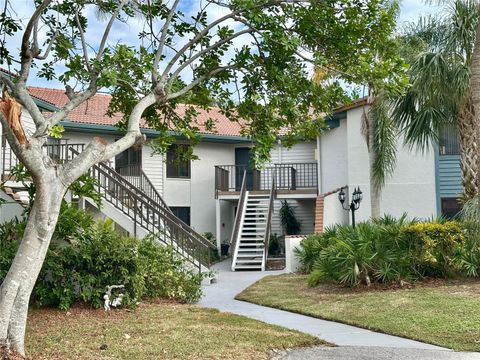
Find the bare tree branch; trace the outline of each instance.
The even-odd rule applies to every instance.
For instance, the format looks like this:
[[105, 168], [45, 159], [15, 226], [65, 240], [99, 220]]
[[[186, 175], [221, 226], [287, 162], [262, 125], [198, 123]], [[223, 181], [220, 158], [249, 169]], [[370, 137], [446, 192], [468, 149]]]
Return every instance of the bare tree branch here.
[[173, 74], [170, 81], [173, 81], [181, 72], [184, 69], [191, 64], [197, 59], [203, 55], [229, 42], [236, 38], [245, 34], [251, 33], [255, 30], [249, 29], [245, 29], [234, 34], [224, 39], [219, 41], [208, 47], [198, 52], [192, 56], [180, 65]]
[[106, 46], [106, 43], [108, 39], [108, 37], [114, 22], [120, 13], [122, 9], [129, 0], [122, 0], [113, 14], [108, 23], [106, 27], [99, 46], [98, 51], [96, 58], [97, 61], [100, 61]]
[[179, 59], [188, 50], [197, 43], [212, 29], [219, 24], [230, 19], [234, 16], [240, 14], [240, 11], [237, 10], [218, 19], [214, 21], [203, 29], [203, 30], [197, 33], [193, 38], [193, 39], [186, 43], [169, 62], [166, 67], [162, 75], [161, 82], [162, 84], [168, 78], [168, 74], [175, 64]]
[[44, 60], [49, 56], [50, 52], [53, 47], [53, 43], [54, 44], [59, 33], [59, 30], [57, 29], [52, 36], [52, 38], [49, 42], [45, 51], [43, 55], [39, 54], [36, 57], [36, 59], [40, 60]]
[[37, 154], [41, 153], [33, 150], [32, 147], [41, 147], [42, 143], [37, 143], [30, 141], [28, 145], [24, 145], [20, 143], [10, 127], [8, 122], [3, 113], [0, 112], [0, 122], [2, 126], [4, 134], [6, 137], [13, 151], [19, 160], [29, 168], [33, 175], [40, 175], [44, 169], [43, 164], [42, 157]]
[[137, 142], [143, 139], [140, 129], [140, 122], [143, 114], [146, 109], [160, 100], [153, 94], [149, 94], [140, 100], [134, 108], [129, 117], [127, 129], [127, 133], [119, 140], [109, 144], [104, 140], [97, 137], [93, 139], [84, 151], [75, 158], [63, 164], [60, 171], [64, 184], [70, 184], [88, 170], [93, 164], [111, 159], [114, 156], [129, 148]]
[[153, 64], [155, 75], [156, 77], [157, 68], [162, 56], [170, 24], [175, 14], [176, 9], [180, 0], [175, 0], [174, 4], [173, 4], [162, 28], [161, 35], [159, 42], [158, 48], [155, 57], [154, 64]]
[[167, 95], [167, 100], [170, 100], [176, 98], [185, 94], [199, 84], [217, 74], [224, 71], [235, 68], [235, 65], [228, 65], [230, 66], [219, 67], [212, 70], [206, 74], [192, 81], [189, 85], [185, 87], [181, 90], [177, 92]]
[[[38, 25], [38, 21], [41, 16], [43, 12], [48, 6], [52, 0], [44, 0], [36, 9], [32, 15], [26, 27], [22, 38], [21, 49], [21, 67], [19, 79], [19, 83], [25, 83], [28, 77], [30, 69], [31, 63], [34, 57], [39, 54], [32, 54], [33, 50], [30, 46], [30, 39], [32, 35], [32, 31], [36, 29]], [[36, 38], [36, 35], [33, 37]]]
[[78, 6], [75, 9], [75, 18], [77, 26], [79, 30], [80, 38], [81, 43], [86, 67], [89, 72], [91, 72], [92, 71], [88, 54], [87, 45], [84, 34], [83, 28], [80, 22], [78, 10]]

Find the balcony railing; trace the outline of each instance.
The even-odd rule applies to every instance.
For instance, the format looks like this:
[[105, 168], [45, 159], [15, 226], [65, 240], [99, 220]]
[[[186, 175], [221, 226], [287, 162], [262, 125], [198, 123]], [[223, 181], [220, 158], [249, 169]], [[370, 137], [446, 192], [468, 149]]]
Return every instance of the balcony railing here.
[[278, 191], [292, 192], [306, 190], [318, 191], [318, 178], [317, 163], [283, 163], [281, 164], [274, 164], [263, 169], [252, 169], [251, 167], [242, 165], [219, 165], [215, 166], [215, 188], [217, 198], [220, 193], [225, 193], [240, 192], [242, 184], [243, 174], [246, 173], [246, 187], [248, 191], [270, 191], [272, 186], [273, 179], [275, 179], [275, 190]]
[[[48, 155], [54, 162], [59, 163], [70, 160], [73, 158], [71, 151], [68, 149], [73, 149], [78, 152], [83, 152], [85, 145], [80, 143], [75, 143], [63, 142], [61, 143], [49, 143], [44, 145], [43, 149], [46, 155]], [[6, 141], [5, 136], [2, 136], [2, 176], [3, 180], [8, 180], [10, 176], [12, 169], [19, 164], [19, 161], [15, 154]]]

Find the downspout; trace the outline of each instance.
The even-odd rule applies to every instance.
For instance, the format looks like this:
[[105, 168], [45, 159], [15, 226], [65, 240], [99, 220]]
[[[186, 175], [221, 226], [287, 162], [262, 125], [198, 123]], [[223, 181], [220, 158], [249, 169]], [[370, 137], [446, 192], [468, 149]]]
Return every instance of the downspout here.
[[317, 179], [318, 185], [318, 194], [322, 194], [323, 193], [322, 180], [322, 162], [321, 139], [321, 135], [320, 133], [317, 137], [317, 171], [318, 181]]

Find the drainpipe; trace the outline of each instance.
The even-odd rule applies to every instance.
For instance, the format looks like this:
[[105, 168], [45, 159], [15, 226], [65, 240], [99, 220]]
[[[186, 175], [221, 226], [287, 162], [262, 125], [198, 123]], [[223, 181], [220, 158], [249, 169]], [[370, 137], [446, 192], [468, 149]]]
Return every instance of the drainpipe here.
[[318, 186], [318, 193], [321, 194], [323, 193], [322, 184], [322, 161], [321, 156], [322, 158], [321, 145], [321, 135], [317, 135], [317, 166]]

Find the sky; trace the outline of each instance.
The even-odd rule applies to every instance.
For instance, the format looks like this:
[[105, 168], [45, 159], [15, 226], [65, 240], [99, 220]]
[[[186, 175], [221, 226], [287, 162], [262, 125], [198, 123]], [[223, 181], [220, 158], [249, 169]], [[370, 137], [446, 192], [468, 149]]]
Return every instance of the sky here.
[[[401, 0], [401, 11], [399, 21], [399, 28], [406, 22], [417, 21], [419, 17], [424, 16], [438, 12], [438, 8], [430, 5], [425, 5], [424, 0]], [[140, 24], [132, 24], [127, 27], [120, 27], [112, 31], [113, 39], [113, 43], [117, 41], [126, 41], [132, 43], [139, 41], [135, 38], [132, 38], [132, 34], [137, 34]], [[15, 10], [19, 16], [26, 20], [31, 13], [33, 0], [11, 0], [15, 7]], [[49, 87], [61, 87], [61, 84], [55, 81], [49, 82], [43, 79], [32, 76], [29, 80], [29, 85]], [[187, 5], [181, 9], [187, 16], [195, 14], [200, 0], [188, 0], [181, 3]], [[13, 53], [18, 52], [18, 45], [20, 41], [20, 33], [6, 45]], [[224, 10], [220, 9], [209, 15], [210, 20], [217, 18], [223, 14]], [[243, 43], [249, 43], [251, 39], [244, 39], [238, 38], [239, 45], [243, 45]], [[0, 9], [4, 7], [5, 0], [0, 0]], [[57, 71], [63, 71], [59, 65]], [[100, 28], [99, 27], [98, 32], [104, 29]], [[95, 30], [90, 33], [96, 34]], [[190, 75], [186, 74], [187, 80]], [[90, 16], [95, 17], [93, 13]], [[40, 36], [40, 42], [43, 40]]]

